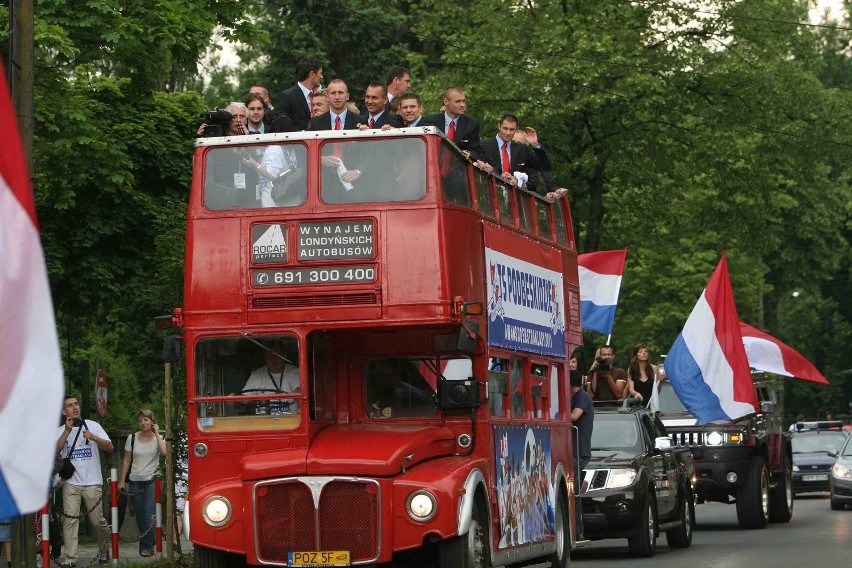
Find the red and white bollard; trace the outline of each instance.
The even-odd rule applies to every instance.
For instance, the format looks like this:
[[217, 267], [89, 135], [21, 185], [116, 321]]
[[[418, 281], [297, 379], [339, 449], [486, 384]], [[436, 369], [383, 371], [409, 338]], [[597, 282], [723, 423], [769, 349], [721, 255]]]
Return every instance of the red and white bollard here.
[[118, 525], [118, 500], [117, 477], [117, 468], [111, 468], [110, 481], [111, 493], [112, 549], [112, 564], [117, 566], [119, 555], [119, 536], [118, 532], [120, 527]]
[[162, 513], [162, 506], [161, 502], [162, 492], [162, 482], [161, 478], [157, 477], [155, 479], [156, 527], [155, 537], [156, 541], [156, 549], [158, 557], [162, 557], [163, 549]]
[[43, 566], [48, 566], [50, 562], [50, 545], [49, 522], [49, 505], [46, 503], [41, 512], [41, 523], [42, 535], [41, 550]]

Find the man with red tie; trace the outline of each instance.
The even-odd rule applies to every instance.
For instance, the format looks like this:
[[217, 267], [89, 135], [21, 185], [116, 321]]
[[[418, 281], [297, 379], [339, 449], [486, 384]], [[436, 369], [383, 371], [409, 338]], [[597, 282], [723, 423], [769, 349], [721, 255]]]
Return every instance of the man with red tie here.
[[380, 83], [372, 83], [367, 87], [364, 99], [365, 106], [368, 112], [367, 118], [367, 122], [360, 125], [360, 129], [387, 129], [393, 127], [400, 128], [404, 125], [402, 117], [396, 114], [393, 114], [386, 110], [386, 106], [388, 102], [386, 87]]
[[483, 158], [478, 164], [487, 171], [499, 176], [507, 183], [517, 186], [517, 181], [513, 173], [517, 171], [527, 173], [527, 170], [540, 168], [539, 157], [529, 146], [514, 143], [513, 139], [518, 129], [518, 118], [512, 114], [505, 114], [501, 119], [498, 126], [498, 132], [496, 136], [482, 141], [481, 146]]
[[471, 158], [475, 160], [480, 157], [480, 128], [478, 120], [465, 114], [466, 110], [466, 100], [465, 93], [461, 88], [451, 87], [446, 90], [443, 100], [444, 111], [436, 114], [423, 116], [418, 126], [434, 126], [446, 134], [447, 138], [453, 141], [460, 149], [470, 152]]
[[297, 64], [297, 82], [294, 86], [279, 93], [275, 107], [278, 112], [286, 114], [293, 122], [297, 130], [303, 130], [307, 128], [311, 115], [312, 99], [313, 93], [321, 84], [323, 77], [322, 61], [312, 57], [306, 57]]

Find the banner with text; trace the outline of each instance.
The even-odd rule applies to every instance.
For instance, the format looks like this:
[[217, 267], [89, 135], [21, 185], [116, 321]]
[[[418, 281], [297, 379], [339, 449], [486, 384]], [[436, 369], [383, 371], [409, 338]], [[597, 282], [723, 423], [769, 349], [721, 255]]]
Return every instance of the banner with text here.
[[560, 251], [527, 239], [503, 233], [501, 229], [485, 224], [485, 252], [488, 301], [488, 339], [490, 345], [553, 356], [565, 356], [565, 309], [561, 255]]

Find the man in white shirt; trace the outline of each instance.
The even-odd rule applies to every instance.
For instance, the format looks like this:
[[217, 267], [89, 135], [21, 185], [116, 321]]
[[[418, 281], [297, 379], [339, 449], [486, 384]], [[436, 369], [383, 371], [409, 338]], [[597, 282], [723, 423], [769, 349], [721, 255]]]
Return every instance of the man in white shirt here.
[[[284, 356], [284, 346], [279, 344], [275, 344], [264, 350], [265, 365], [253, 371], [242, 390], [242, 394], [254, 395], [270, 393], [291, 393], [300, 392], [299, 368], [286, 360]], [[295, 413], [299, 413], [299, 402], [294, 400], [281, 399], [274, 401], [269, 401], [273, 411], [277, 409]]]
[[103, 514], [102, 493], [104, 478], [101, 466], [99, 449], [109, 453], [113, 451], [114, 447], [107, 433], [97, 422], [82, 419], [77, 397], [69, 395], [65, 397], [62, 414], [65, 418], [65, 425], [58, 427], [56, 449], [65, 457], [70, 457], [75, 470], [70, 478], [62, 482], [62, 489], [64, 520], [63, 531], [66, 560], [61, 564], [62, 568], [75, 568], [78, 557], [78, 535], [81, 499], [91, 526], [96, 530], [99, 547], [98, 564], [108, 564], [111, 533]]

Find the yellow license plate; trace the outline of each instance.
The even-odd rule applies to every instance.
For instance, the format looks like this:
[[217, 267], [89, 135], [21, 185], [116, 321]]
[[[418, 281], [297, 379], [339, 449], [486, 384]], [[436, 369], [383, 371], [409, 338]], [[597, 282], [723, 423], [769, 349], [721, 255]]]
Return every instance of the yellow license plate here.
[[299, 567], [329, 567], [350, 566], [350, 551], [299, 551], [297, 552], [288, 552], [288, 566]]

